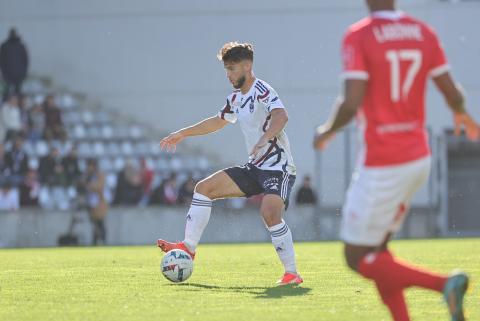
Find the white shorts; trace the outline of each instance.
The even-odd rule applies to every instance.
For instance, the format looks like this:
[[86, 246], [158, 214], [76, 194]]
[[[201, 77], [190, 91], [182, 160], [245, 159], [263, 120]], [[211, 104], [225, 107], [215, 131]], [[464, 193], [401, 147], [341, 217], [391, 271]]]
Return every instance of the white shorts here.
[[347, 194], [347, 198], [343, 210], [340, 236], [345, 243], [354, 245], [371, 246], [377, 246], [383, 243], [387, 234], [397, 232], [401, 227], [408, 210], [409, 204], [416, 191], [427, 181], [431, 166], [431, 158], [429, 156], [421, 159], [399, 165], [383, 167], [369, 167], [361, 166], [353, 175]]

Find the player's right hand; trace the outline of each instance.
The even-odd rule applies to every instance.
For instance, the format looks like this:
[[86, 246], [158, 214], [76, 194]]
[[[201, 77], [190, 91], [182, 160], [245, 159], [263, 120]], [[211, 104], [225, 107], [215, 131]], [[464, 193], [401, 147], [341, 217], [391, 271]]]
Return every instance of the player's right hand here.
[[478, 141], [480, 137], [480, 127], [471, 116], [467, 113], [454, 113], [454, 121], [455, 127], [454, 132], [455, 136], [459, 136], [463, 127], [467, 138], [472, 141]]
[[326, 126], [323, 125], [318, 127], [315, 133], [313, 144], [314, 149], [321, 150], [321, 151], [325, 150], [330, 141], [335, 137], [335, 133], [330, 133], [326, 130]]
[[180, 131], [178, 131], [170, 134], [166, 137], [161, 140], [160, 143], [161, 150], [165, 150], [168, 152], [175, 152], [176, 148], [176, 145], [182, 141], [185, 137]]

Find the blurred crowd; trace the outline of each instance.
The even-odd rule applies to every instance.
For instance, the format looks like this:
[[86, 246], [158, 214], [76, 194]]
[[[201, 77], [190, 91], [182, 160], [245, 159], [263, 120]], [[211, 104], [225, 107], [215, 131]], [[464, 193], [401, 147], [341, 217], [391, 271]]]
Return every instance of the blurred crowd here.
[[41, 139], [48, 141], [64, 141], [66, 136], [60, 110], [55, 104], [54, 95], [47, 96], [43, 102], [34, 102], [22, 95], [15, 92], [9, 92], [5, 97], [0, 113], [0, 185], [1, 189], [0, 202], [0, 209], [16, 209], [21, 205], [34, 205], [38, 204], [41, 192], [40, 186], [54, 187], [71, 183], [73, 173], [69, 172], [59, 175], [63, 170], [63, 166], [70, 166], [69, 157], [65, 157], [65, 163], [58, 164], [59, 155], [57, 149], [53, 148], [48, 156], [42, 158], [38, 171], [30, 167], [28, 155], [24, 149], [24, 144], [26, 139], [34, 142]]
[[[38, 169], [31, 168], [28, 154], [24, 151], [25, 135], [18, 134], [0, 144], [0, 210], [15, 210], [20, 207], [33, 206], [39, 206], [46, 209], [54, 209], [67, 210], [77, 207], [87, 192], [86, 187], [89, 175], [88, 164], [97, 160], [93, 159], [87, 160], [87, 167], [83, 172], [75, 145], [63, 156], [57, 147], [51, 146], [48, 154], [39, 159]], [[134, 205], [145, 206], [153, 204], [174, 205], [190, 204], [196, 182], [191, 175], [184, 180], [179, 182], [175, 173], [164, 179], [158, 178], [143, 159], [138, 167], [132, 162], [127, 162], [124, 168], [113, 177], [115, 184], [105, 184], [101, 194], [109, 204], [130, 206]]]

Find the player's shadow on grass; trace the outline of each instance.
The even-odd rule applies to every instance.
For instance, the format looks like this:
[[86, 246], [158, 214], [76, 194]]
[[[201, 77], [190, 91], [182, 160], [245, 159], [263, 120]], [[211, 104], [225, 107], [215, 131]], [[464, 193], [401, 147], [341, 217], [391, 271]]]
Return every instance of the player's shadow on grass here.
[[224, 292], [246, 293], [254, 295], [256, 299], [261, 299], [280, 298], [290, 296], [299, 296], [308, 294], [311, 290], [311, 288], [304, 287], [295, 285], [290, 285], [270, 287], [242, 287], [238, 286], [234, 287], [224, 287], [220, 286], [203, 284], [195, 283], [183, 283], [179, 284], [172, 284], [169, 286], [180, 286], [186, 288], [183, 290], [192, 291], [201, 291], [201, 289], [206, 289], [219, 292], [226, 291]]

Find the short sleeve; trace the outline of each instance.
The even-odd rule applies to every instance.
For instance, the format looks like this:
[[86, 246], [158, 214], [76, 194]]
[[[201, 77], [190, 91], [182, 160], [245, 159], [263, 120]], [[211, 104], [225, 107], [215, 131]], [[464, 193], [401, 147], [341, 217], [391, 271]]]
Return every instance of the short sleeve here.
[[237, 117], [231, 106], [231, 104], [228, 98], [227, 97], [225, 106], [219, 111], [217, 115], [222, 119], [227, 121], [231, 123], [235, 123], [237, 121]]
[[432, 61], [429, 73], [430, 77], [437, 77], [450, 70], [444, 50], [438, 38], [435, 33], [433, 33], [432, 48]]
[[263, 104], [264, 104], [265, 108], [267, 112], [271, 112], [274, 109], [284, 108], [284, 106], [276, 91], [271, 87], [261, 82], [259, 82], [254, 86], [256, 86], [258, 93], [257, 100]]
[[363, 46], [361, 45], [360, 36], [359, 32], [348, 32], [344, 37], [342, 44], [342, 60], [343, 66], [342, 79], [356, 79], [367, 80], [369, 77], [368, 71], [366, 65], [365, 55], [363, 51]]

